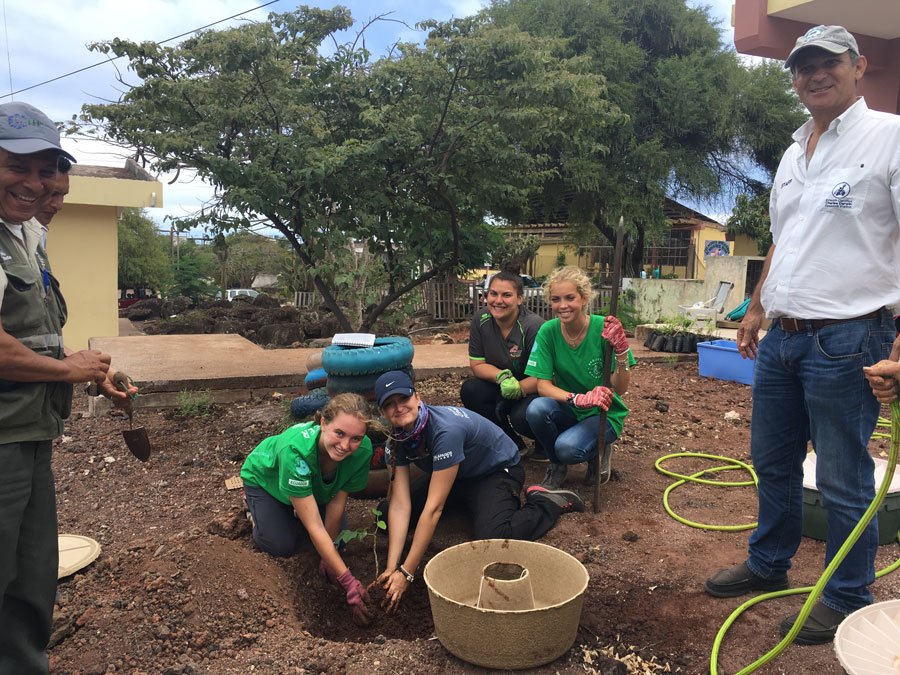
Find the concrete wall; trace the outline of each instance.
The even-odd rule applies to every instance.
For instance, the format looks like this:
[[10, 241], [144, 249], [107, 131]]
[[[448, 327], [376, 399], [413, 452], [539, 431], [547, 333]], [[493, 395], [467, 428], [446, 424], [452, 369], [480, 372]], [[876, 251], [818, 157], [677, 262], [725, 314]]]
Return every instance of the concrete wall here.
[[679, 305], [689, 306], [695, 303], [707, 300], [710, 296], [705, 294], [706, 282], [702, 280], [625, 278], [623, 282], [623, 290], [632, 290], [635, 294], [634, 303], [637, 315], [642, 322], [655, 323], [662, 319], [677, 316]]
[[68, 308], [69, 319], [63, 330], [65, 345], [72, 350], [86, 349], [90, 337], [118, 336], [118, 287], [117, 228], [119, 208], [129, 206], [135, 207], [162, 206], [162, 186], [159, 182], [72, 175], [70, 179], [71, 188], [62, 210], [51, 222], [47, 242], [48, 254], [53, 271], [59, 280]]
[[117, 243], [117, 208], [113, 206], [89, 206], [77, 204], [66, 204], [60, 214], [51, 222], [47, 242], [48, 254], [54, 273], [60, 281], [62, 291], [67, 303], [69, 319], [63, 331], [66, 346], [74, 350], [86, 349], [90, 338], [96, 336], [118, 336]]

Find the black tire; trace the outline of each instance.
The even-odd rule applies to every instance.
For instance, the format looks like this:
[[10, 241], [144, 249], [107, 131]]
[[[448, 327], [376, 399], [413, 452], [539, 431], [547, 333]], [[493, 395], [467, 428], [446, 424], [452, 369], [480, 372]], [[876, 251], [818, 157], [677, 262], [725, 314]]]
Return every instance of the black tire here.
[[401, 370], [411, 365], [414, 351], [411, 341], [405, 337], [385, 337], [376, 339], [374, 347], [346, 347], [332, 344], [323, 351], [323, 367], [330, 376], [346, 377], [363, 375], [378, 374], [393, 370]]
[[304, 420], [310, 417], [327, 404], [330, 398], [325, 389], [319, 388], [311, 391], [306, 395], [295, 398], [291, 403], [290, 408], [290, 413], [293, 418], [299, 420]]
[[[330, 396], [334, 396], [340, 393], [355, 393], [367, 398], [373, 398], [375, 382], [381, 376], [382, 372], [363, 375], [349, 376], [337, 376], [329, 373], [326, 386], [326, 390]], [[414, 379], [412, 368], [407, 367], [399, 369]]]

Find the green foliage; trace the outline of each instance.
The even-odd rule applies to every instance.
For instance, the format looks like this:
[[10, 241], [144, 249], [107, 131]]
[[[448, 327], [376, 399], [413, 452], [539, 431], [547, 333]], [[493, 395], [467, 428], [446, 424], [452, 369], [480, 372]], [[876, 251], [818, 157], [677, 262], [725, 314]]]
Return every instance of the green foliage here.
[[759, 255], [765, 256], [773, 242], [770, 230], [769, 201], [770, 192], [766, 191], [754, 196], [749, 196], [745, 194], [738, 195], [735, 206], [727, 222], [728, 234], [732, 236], [742, 234], [748, 236], [756, 242]]
[[180, 391], [176, 398], [176, 407], [179, 415], [183, 417], [206, 417], [212, 412], [213, 404], [211, 391], [208, 389], [197, 391], [184, 390]]
[[622, 214], [632, 235], [632, 268], [640, 269], [643, 243], [667, 225], [662, 211], [665, 195], [686, 196], [708, 200], [724, 191], [756, 189], [760, 170], [771, 173], [803, 115], [791, 90], [788, 77], [777, 63], [744, 68], [733, 51], [720, 43], [718, 30], [705, 9], [694, 9], [681, 0], [494, 0], [487, 12], [496, 26], [516, 26], [535, 35], [562, 38], [559, 56], [586, 58], [587, 67], [607, 86], [609, 101], [628, 116], [602, 129], [596, 140], [608, 149], [598, 170], [581, 155], [548, 148], [559, 164], [556, 174], [543, 184], [543, 193], [532, 203], [541, 205], [532, 217], [544, 222], [554, 222], [567, 215], [576, 243], [595, 243], [598, 229], [611, 244], [615, 239], [614, 225]]
[[143, 287], [158, 290], [167, 286], [171, 282], [172, 272], [169, 257], [164, 239], [157, 235], [155, 222], [148, 217], [142, 209], [132, 208], [124, 208], [118, 222], [118, 288], [132, 288]]
[[[191, 167], [217, 190], [217, 201], [181, 226], [205, 225], [220, 233], [247, 228], [262, 221], [281, 232], [343, 329], [365, 330], [395, 301], [432, 277], [480, 265], [490, 249], [485, 222], [493, 212], [523, 210], [530, 194], [558, 171], [553, 155], [564, 150], [589, 175], [600, 167], [602, 130], [626, 118], [607, 101], [603, 80], [588, 70], [584, 59], [564, 57], [558, 40], [535, 37], [511, 27], [493, 26], [483, 17], [425, 25], [431, 31], [425, 45], [401, 44], [387, 57], [370, 63], [367, 51], [352, 44], [321, 54], [319, 44], [353, 23], [347, 9], [300, 8], [292, 12], [270, 15], [268, 22], [198, 33], [174, 47], [116, 39], [91, 46], [103, 54], [126, 57], [141, 83], [128, 89], [119, 102], [84, 106], [80, 129], [138, 149], [156, 171]], [[364, 275], [385, 278], [380, 292], [370, 283], [365, 294], [346, 294], [363, 272], [341, 251], [363, 247], [383, 266]]]
[[[634, 303], [636, 296], [633, 290], [630, 289], [619, 294], [617, 306], [616, 316], [626, 330], [632, 331], [640, 322]], [[606, 315], [609, 311], [609, 304], [600, 308], [600, 313]]]
[[189, 298], [196, 303], [201, 300], [213, 297], [215, 293], [215, 285], [210, 281], [210, 277], [215, 271], [215, 258], [211, 250], [206, 247], [199, 247], [189, 241], [179, 245], [175, 261], [173, 265], [173, 277], [171, 286], [167, 288], [167, 296], [183, 296]]
[[377, 551], [377, 535], [379, 531], [386, 531], [387, 525], [380, 510], [374, 507], [370, 510], [375, 518], [372, 531], [365, 528], [353, 530], [344, 529], [340, 532], [335, 540], [336, 545], [341, 543], [346, 544], [352, 541], [357, 540], [364, 542], [367, 537], [371, 537], [375, 564], [375, 579], [379, 574], [379, 565]]
[[491, 267], [517, 273], [522, 273], [527, 263], [534, 258], [541, 244], [540, 238], [534, 235], [520, 236], [516, 235], [496, 236], [496, 244], [492, 247], [491, 256]]

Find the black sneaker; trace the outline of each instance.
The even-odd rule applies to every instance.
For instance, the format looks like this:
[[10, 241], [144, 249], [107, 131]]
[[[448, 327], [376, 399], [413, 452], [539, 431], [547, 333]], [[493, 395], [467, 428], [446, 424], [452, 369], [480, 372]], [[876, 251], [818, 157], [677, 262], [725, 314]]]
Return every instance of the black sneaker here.
[[718, 572], [707, 580], [704, 584], [704, 590], [709, 594], [715, 597], [737, 597], [755, 591], [762, 591], [767, 592], [784, 590], [789, 587], [787, 576], [783, 575], [772, 579], [766, 579], [757, 575], [751, 571], [745, 561], [735, 566]]
[[537, 462], [549, 462], [549, 457], [541, 446], [535, 444], [533, 448], [527, 456], [527, 459]]
[[540, 485], [546, 488], [553, 490], [562, 488], [564, 482], [568, 471], [568, 465], [564, 464], [550, 463], [546, 471], [545, 476]]
[[[814, 606], [795, 639], [795, 643], [802, 645], [817, 645], [832, 642], [838, 627], [847, 615], [831, 608], [818, 601]], [[786, 636], [793, 626], [799, 616], [799, 612], [781, 621], [779, 631], [782, 637]]]
[[526, 489], [526, 498], [546, 499], [560, 507], [562, 513], [579, 512], [585, 511], [585, 505], [582, 499], [573, 491], [561, 489], [549, 489], [541, 485], [532, 485]]

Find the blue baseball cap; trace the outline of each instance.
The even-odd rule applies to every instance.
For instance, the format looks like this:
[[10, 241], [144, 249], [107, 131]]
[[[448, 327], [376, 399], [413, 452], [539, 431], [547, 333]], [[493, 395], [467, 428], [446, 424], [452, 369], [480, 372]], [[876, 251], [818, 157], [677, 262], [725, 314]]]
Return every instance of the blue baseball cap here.
[[73, 163], [78, 161], [62, 148], [60, 142], [60, 134], [55, 124], [41, 111], [32, 105], [21, 102], [0, 104], [0, 148], [14, 154], [25, 155], [37, 153], [46, 150], [56, 150]]
[[415, 391], [413, 383], [409, 376], [404, 371], [390, 371], [381, 375], [376, 381], [374, 390], [375, 392], [375, 397], [379, 407], [383, 407], [386, 400], [392, 395], [399, 394], [405, 397], [412, 395]]

